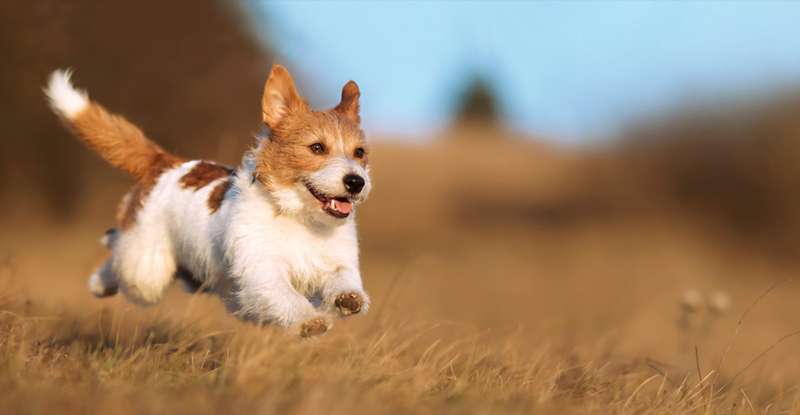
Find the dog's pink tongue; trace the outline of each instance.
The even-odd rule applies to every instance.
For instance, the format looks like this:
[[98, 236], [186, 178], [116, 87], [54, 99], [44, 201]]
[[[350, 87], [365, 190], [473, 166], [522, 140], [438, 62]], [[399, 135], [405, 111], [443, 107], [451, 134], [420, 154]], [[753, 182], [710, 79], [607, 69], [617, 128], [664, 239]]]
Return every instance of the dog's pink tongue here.
[[333, 198], [332, 205], [333, 203], [333, 208], [339, 212], [346, 214], [350, 213], [352, 209], [352, 203], [348, 201], [341, 201], [334, 199]]

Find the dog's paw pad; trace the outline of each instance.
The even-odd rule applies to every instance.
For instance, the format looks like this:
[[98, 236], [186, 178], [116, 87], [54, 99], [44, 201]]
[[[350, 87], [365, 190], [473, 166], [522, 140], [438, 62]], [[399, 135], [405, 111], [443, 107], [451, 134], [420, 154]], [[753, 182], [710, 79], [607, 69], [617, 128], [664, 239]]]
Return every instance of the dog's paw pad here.
[[301, 337], [311, 337], [323, 334], [328, 331], [328, 324], [324, 318], [313, 318], [303, 323], [300, 328], [300, 333]]
[[341, 294], [337, 297], [335, 301], [335, 305], [338, 309], [342, 315], [346, 316], [359, 313], [361, 311], [363, 304], [363, 299], [358, 293], [352, 292], [350, 293], [345, 293]]

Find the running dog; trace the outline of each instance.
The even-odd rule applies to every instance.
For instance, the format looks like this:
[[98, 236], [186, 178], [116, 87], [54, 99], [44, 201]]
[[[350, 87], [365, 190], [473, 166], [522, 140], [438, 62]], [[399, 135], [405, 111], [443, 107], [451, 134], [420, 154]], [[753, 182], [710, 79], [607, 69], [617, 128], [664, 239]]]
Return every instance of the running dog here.
[[332, 316], [344, 317], [368, 311], [369, 301], [361, 282], [354, 208], [365, 201], [371, 189], [366, 141], [360, 126], [359, 87], [351, 80], [343, 87], [340, 104], [325, 112], [311, 108], [297, 92], [292, 76], [283, 66], [274, 65], [265, 84], [262, 101], [262, 118], [270, 134], [257, 139], [256, 146], [246, 153], [236, 170], [205, 160], [186, 160], [164, 150], [123, 117], [111, 113], [72, 85], [70, 70], [53, 71], [45, 91], [52, 109], [79, 139], [109, 163], [133, 176], [136, 184], [123, 198], [117, 210], [117, 226], [106, 233], [103, 241], [112, 254], [89, 279], [90, 291], [100, 298], [122, 292], [132, 302], [148, 305], [159, 301], [172, 281], [179, 278], [190, 291], [216, 293], [232, 313], [245, 320], [291, 328], [304, 337], [325, 333], [332, 325]]

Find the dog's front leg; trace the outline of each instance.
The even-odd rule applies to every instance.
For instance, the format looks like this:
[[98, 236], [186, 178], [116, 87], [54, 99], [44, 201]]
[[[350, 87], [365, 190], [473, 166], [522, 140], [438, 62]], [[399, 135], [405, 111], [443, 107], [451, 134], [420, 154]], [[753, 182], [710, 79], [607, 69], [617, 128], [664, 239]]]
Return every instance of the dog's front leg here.
[[346, 267], [342, 267], [329, 278], [324, 283], [322, 290], [323, 306], [330, 312], [337, 313], [343, 317], [367, 311], [369, 307], [370, 301], [369, 297], [363, 289], [360, 272], [356, 269]]
[[316, 310], [312, 304], [291, 285], [288, 273], [281, 271], [280, 267], [270, 267], [263, 264], [252, 268], [245, 272], [239, 280], [237, 297], [241, 308], [240, 314], [248, 319], [276, 324], [284, 327], [298, 330], [301, 336], [306, 337], [322, 334], [330, 328], [331, 324], [328, 318]]

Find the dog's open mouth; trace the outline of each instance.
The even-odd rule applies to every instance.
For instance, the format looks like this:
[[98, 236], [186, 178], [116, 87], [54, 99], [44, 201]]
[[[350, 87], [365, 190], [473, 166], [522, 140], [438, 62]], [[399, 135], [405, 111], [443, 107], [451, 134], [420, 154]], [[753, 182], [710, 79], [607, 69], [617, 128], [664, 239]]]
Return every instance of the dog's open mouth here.
[[332, 197], [324, 194], [309, 184], [305, 183], [306, 187], [309, 191], [321, 204], [323, 211], [332, 216], [338, 218], [344, 218], [348, 217], [352, 210], [353, 206], [352, 201], [346, 197]]

